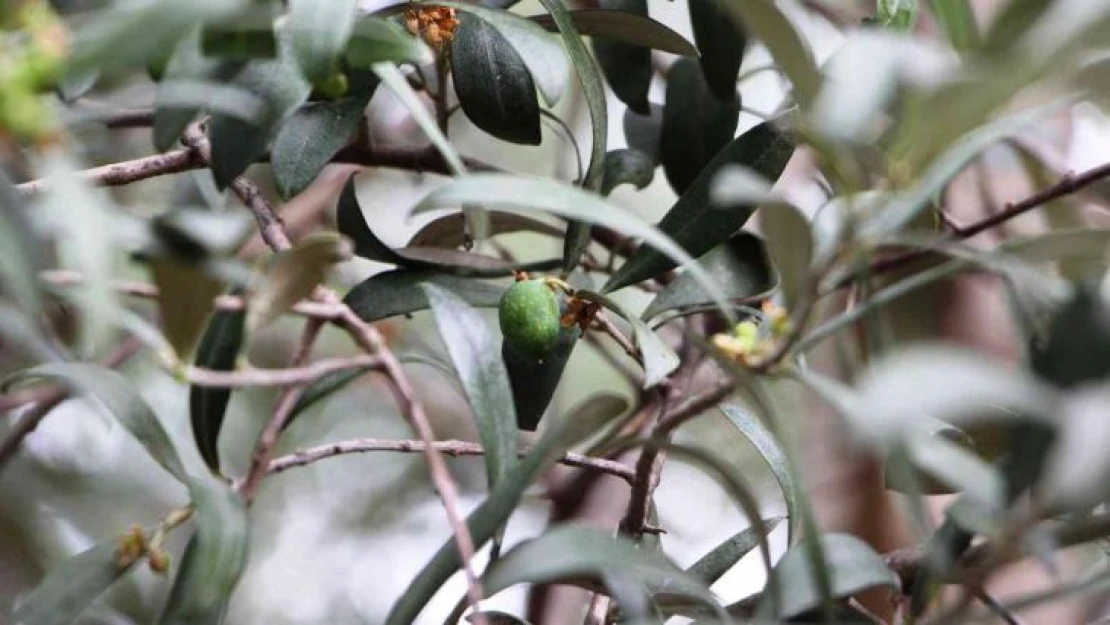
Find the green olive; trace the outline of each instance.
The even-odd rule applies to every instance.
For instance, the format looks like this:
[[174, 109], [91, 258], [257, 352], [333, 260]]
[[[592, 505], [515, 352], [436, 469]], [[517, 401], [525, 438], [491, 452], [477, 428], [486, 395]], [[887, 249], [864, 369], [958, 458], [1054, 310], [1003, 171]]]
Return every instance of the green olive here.
[[554, 292], [543, 280], [533, 279], [516, 282], [501, 296], [499, 307], [499, 322], [505, 341], [522, 354], [541, 359], [556, 345], [560, 332], [560, 313], [558, 301]]

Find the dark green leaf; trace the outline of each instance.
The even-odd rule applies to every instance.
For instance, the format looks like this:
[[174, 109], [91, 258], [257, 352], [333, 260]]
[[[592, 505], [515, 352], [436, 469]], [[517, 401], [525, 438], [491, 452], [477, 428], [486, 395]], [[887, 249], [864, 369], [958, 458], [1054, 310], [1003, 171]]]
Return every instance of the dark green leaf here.
[[[569, 12], [570, 18], [580, 35], [603, 38], [611, 41], [649, 48], [684, 56], [693, 56], [697, 54], [697, 49], [681, 35], [664, 24], [649, 18], [643, 13], [602, 9], [583, 9]], [[557, 21], [550, 15], [541, 15], [528, 18], [541, 26], [550, 30], [558, 30]]]
[[1063, 388], [1069, 388], [1110, 378], [1110, 308], [1094, 285], [1077, 285], [1073, 296], [1056, 314], [1050, 326], [1047, 341], [1042, 345], [1034, 344], [1031, 349], [1031, 368], [1036, 375], [1050, 383]]
[[421, 65], [432, 61], [432, 53], [423, 42], [409, 33], [397, 23], [374, 17], [364, 17], [355, 24], [350, 36], [345, 57], [347, 62], [353, 69], [368, 70], [376, 63], [389, 62], [399, 63], [408, 62]]
[[[872, 548], [856, 537], [844, 534], [824, 534], [819, 537], [831, 581], [834, 598], [845, 598], [868, 589], [882, 587], [894, 590], [899, 587], [899, 580]], [[764, 618], [789, 618], [819, 607], [821, 603], [821, 598], [813, 578], [807, 551], [804, 545], [798, 545], [790, 550], [775, 567], [776, 582], [787, 592], [781, 593], [779, 610], [776, 616], [770, 601], [765, 597], [759, 608], [759, 614]]]
[[626, 110], [623, 119], [623, 129], [627, 144], [631, 148], [644, 154], [654, 163], [659, 163], [660, 141], [664, 111], [664, 106], [652, 103], [650, 107], [650, 115], [638, 115], [630, 109]]
[[[744, 305], [754, 304], [768, 296], [777, 284], [775, 272], [769, 262], [766, 250], [758, 236], [742, 231], [697, 260], [714, 279], [729, 300]], [[678, 311], [680, 315], [684, 309], [701, 309], [712, 303], [712, 299], [693, 277], [684, 272], [657, 294], [640, 317], [647, 322], [667, 311]]]
[[642, 152], [632, 149], [620, 149], [608, 152], [605, 157], [604, 168], [601, 187], [601, 194], [607, 196], [617, 187], [623, 184], [631, 184], [637, 189], [643, 189], [652, 182], [654, 176], [655, 164], [650, 158]]
[[86, 607], [91, 604], [118, 579], [132, 569], [139, 559], [120, 567], [119, 558], [120, 539], [110, 539], [74, 556], [50, 569], [42, 581], [24, 596], [17, 599], [15, 609], [11, 614], [13, 625], [67, 625], [75, 621]]
[[491, 207], [512, 207], [522, 211], [545, 211], [572, 221], [576, 220], [608, 227], [643, 241], [645, 245], [661, 250], [664, 260], [669, 257], [673, 265], [686, 265], [692, 274], [713, 297], [713, 301], [728, 315], [728, 304], [711, 278], [694, 260], [671, 239], [645, 223], [632, 212], [576, 187], [550, 179], [531, 179], [503, 174], [472, 174], [455, 180], [431, 192], [412, 210], [415, 214], [439, 208], [478, 203], [483, 203]]
[[263, 282], [251, 299], [246, 322], [247, 331], [252, 333], [283, 314], [299, 301], [307, 297], [324, 278], [331, 266], [350, 257], [349, 243], [334, 233], [317, 233], [304, 238], [293, 248], [278, 255], [265, 273]]
[[564, 90], [566, 75], [569, 71], [567, 56], [557, 39], [530, 20], [506, 11], [494, 10], [466, 3], [452, 2], [436, 2], [437, 5], [450, 6], [478, 17], [492, 26], [512, 45], [528, 67], [547, 105], [552, 106], [558, 102]]
[[732, 405], [721, 405], [720, 409], [729, 421], [752, 445], [771, 470], [784, 498], [789, 526], [788, 541], [796, 535], [799, 520], [798, 505], [799, 491], [787, 455], [774, 435], [755, 415], [747, 413]]
[[557, 344], [542, 361], [521, 354], [506, 342], [503, 341], [501, 354], [507, 370], [512, 390], [518, 427], [523, 430], [534, 431], [553, 396], [581, 332], [576, 327], [563, 329]]
[[625, 320], [632, 326], [634, 334], [633, 338], [635, 346], [640, 353], [644, 371], [644, 389], [651, 388], [660, 383], [681, 364], [677, 354], [639, 318], [630, 314], [614, 301], [602, 295], [582, 290], [578, 290], [577, 297], [598, 302]]
[[[218, 446], [218, 438], [232, 389], [194, 385], [190, 387], [189, 406], [194, 439], [201, 456], [211, 470], [218, 473], [220, 469]], [[222, 310], [212, 315], [198, 348], [195, 362], [196, 366], [221, 371], [230, 371], [236, 368], [237, 359], [244, 340], [245, 311]]]
[[276, 60], [252, 61], [234, 79], [232, 84], [262, 99], [266, 104], [264, 115], [255, 122], [249, 122], [221, 113], [212, 115], [208, 124], [208, 135], [211, 142], [211, 168], [219, 186], [224, 187], [246, 170], [249, 165], [266, 153], [271, 141], [284, 121], [308, 96], [310, 89], [289, 53], [287, 45], [283, 44], [280, 57]]
[[[590, 114], [592, 135], [591, 153], [585, 176], [581, 183], [582, 188], [597, 192], [602, 182], [603, 168], [608, 132], [607, 99], [600, 71], [594, 59], [582, 41], [569, 12], [560, 0], [539, 0], [555, 22], [567, 48], [567, 52], [579, 78]], [[573, 221], [568, 224], [564, 247], [563, 273], [568, 276], [576, 267], [589, 242], [589, 224]]]
[[495, 346], [495, 339], [482, 316], [459, 296], [430, 282], [421, 285], [433, 311], [440, 336], [446, 345], [474, 416], [478, 432], [484, 448], [488, 480], [491, 489], [503, 481], [516, 463], [517, 439], [516, 414], [507, 372]]
[[[197, 82], [222, 83], [232, 79], [243, 67], [242, 62], [205, 57], [201, 49], [200, 30], [195, 30], [177, 44], [165, 68], [155, 103], [155, 115], [153, 129], [154, 147], [161, 152], [171, 148], [187, 126], [196, 116], [200, 109], [207, 106], [211, 98], [198, 88]], [[176, 94], [167, 93], [175, 83], [192, 85], [188, 91], [196, 99], [191, 104]]]
[[496, 307], [506, 286], [485, 281], [464, 278], [428, 269], [414, 270], [396, 270], [377, 274], [368, 278], [351, 289], [343, 300], [359, 317], [368, 322], [427, 309], [429, 305], [426, 297], [419, 285], [423, 282], [430, 282], [451, 290], [461, 296], [472, 306], [483, 307]]
[[737, 92], [737, 80], [747, 41], [747, 35], [740, 26], [729, 18], [723, 7], [711, 0], [693, 0], [688, 3], [690, 18], [695, 41], [700, 53], [700, 65], [709, 89], [716, 98], [730, 104], [738, 99]]
[[378, 85], [378, 79], [371, 74], [360, 72], [351, 76], [352, 83], [349, 93], [341, 98], [305, 104], [283, 123], [273, 143], [271, 154], [271, 163], [277, 189], [285, 199], [296, 195], [305, 189], [339, 150], [351, 141], [364, 117], [364, 112]]
[[792, 83], [794, 99], [804, 107], [814, 100], [821, 86], [822, 78], [809, 47], [802, 39], [792, 24], [775, 2], [764, 0], [707, 0], [718, 3], [737, 25], [742, 25], [744, 32], [763, 43], [768, 50], [775, 64]]
[[152, 409], [127, 379], [115, 371], [91, 364], [71, 362], [54, 362], [40, 365], [11, 374], [0, 382], [0, 390], [5, 390], [16, 384], [27, 381], [46, 380], [58, 383], [78, 393], [90, 396], [108, 413], [119, 421], [146, 449], [153, 459], [178, 480], [183, 482], [187, 481], [187, 472], [171, 440]]
[[[598, 37], [593, 39], [594, 52], [601, 68], [614, 94], [633, 111], [642, 114], [649, 113], [648, 92], [653, 74], [650, 49], [639, 45], [634, 45]], [[647, 19], [648, 13], [647, 0], [603, 0], [599, 3], [600, 8], [613, 11], [620, 11]]]
[[96, 85], [100, 77], [100, 72], [94, 69], [83, 71], [67, 71], [59, 81], [55, 89], [62, 102], [71, 103], [89, 93]]
[[205, 624], [218, 625], [223, 623], [230, 597], [246, 564], [249, 538], [247, 508], [242, 496], [227, 484], [215, 477], [204, 477], [190, 483], [190, 493], [196, 512], [196, 531], [186, 547], [181, 564], [163, 612], [158, 621], [159, 625], [194, 625]]
[[294, 53], [305, 77], [311, 84], [320, 84], [330, 77], [338, 68], [338, 61], [351, 35], [356, 18], [357, 0], [330, 0], [323, 2], [312, 0], [289, 0], [288, 24], [291, 31], [291, 41]]
[[[534, 447], [499, 485], [492, 490], [489, 496], [467, 519], [467, 525], [476, 547], [480, 547], [494, 536], [504, 525], [516, 507], [526, 489], [567, 449], [601, 430], [606, 424], [622, 414], [629, 406], [624, 399], [613, 395], [599, 395], [590, 398], [546, 427]], [[385, 625], [408, 625], [413, 623], [423, 608], [439, 589], [463, 565], [454, 540], [450, 539], [442, 545], [433, 557], [417, 575], [406, 591], [395, 603], [385, 621]]]
[[686, 192], [709, 162], [729, 143], [735, 133], [740, 111], [740, 99], [734, 92], [733, 100], [721, 100], [711, 92], [697, 61], [690, 58], [681, 58], [673, 64], [667, 74], [666, 102], [660, 139], [660, 159], [672, 188], [680, 195]]
[[783, 202], [765, 203], [759, 210], [760, 228], [766, 240], [768, 252], [780, 278], [780, 288], [783, 299], [783, 304], [789, 311], [797, 304], [801, 295], [814, 253], [814, 243], [809, 222], [799, 209], [791, 204]]
[[980, 46], [980, 36], [974, 13], [968, 0], [930, 0], [934, 15], [951, 44], [957, 51], [968, 52]]
[[451, 43], [451, 72], [460, 106], [468, 119], [485, 132], [506, 141], [528, 145], [539, 145], [541, 138], [539, 104], [532, 76], [515, 48], [489, 23], [465, 13]]
[[[726, 573], [742, 558], [758, 546], [760, 542], [759, 534], [754, 527], [748, 527], [725, 540], [686, 569], [687, 573], [708, 585], [713, 584]], [[764, 520], [764, 526], [767, 532], [773, 531], [783, 519], [779, 516]]]
[[[732, 236], [748, 219], [755, 210], [755, 206], [740, 206], [724, 208], [711, 205], [709, 195], [715, 173], [726, 164], [741, 164], [755, 171], [768, 180], [777, 180], [795, 150], [791, 139], [768, 123], [762, 123], [729, 143], [705, 166], [689, 188], [661, 220], [658, 227], [691, 255], [701, 255]], [[674, 267], [675, 263], [649, 247], [641, 246], [611, 278], [602, 291], [609, 292], [648, 279]]]
[[562, 525], [513, 548], [488, 569], [482, 580], [484, 590], [488, 596], [519, 583], [567, 583], [595, 588], [609, 577], [644, 586], [653, 594], [690, 598], [710, 606], [717, 606], [715, 597], [701, 580], [679, 569], [660, 552], [641, 549], [634, 541], [622, 536], [614, 537], [610, 531], [579, 525]]

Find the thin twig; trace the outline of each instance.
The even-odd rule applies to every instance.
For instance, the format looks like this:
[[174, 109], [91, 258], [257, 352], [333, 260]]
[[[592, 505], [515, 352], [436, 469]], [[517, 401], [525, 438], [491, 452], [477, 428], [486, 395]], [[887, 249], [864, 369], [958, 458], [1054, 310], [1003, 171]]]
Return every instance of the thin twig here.
[[[301, 449], [271, 461], [266, 472], [273, 474], [303, 466], [325, 459], [347, 454], [375, 452], [400, 452], [405, 453], [424, 452], [427, 445], [421, 440], [399, 440], [368, 438], [358, 438]], [[596, 458], [568, 451], [557, 461], [568, 466], [586, 469], [615, 476], [631, 484], [634, 474], [632, 469], [622, 463], [602, 458]], [[480, 456], [486, 453], [480, 444], [456, 440], [438, 440], [433, 442], [433, 446], [439, 453], [455, 457], [460, 456]], [[521, 448], [518, 453], [523, 456], [529, 452], [530, 448]]]
[[[1057, 183], [1018, 202], [1009, 204], [1002, 210], [956, 230], [952, 236], [957, 239], [967, 239], [1011, 220], [1045, 204], [1077, 192], [1110, 176], [1110, 162], [1076, 174], [1066, 174]], [[872, 276], [891, 271], [928, 256], [929, 250], [915, 250], [880, 260], [872, 264], [867, 270]], [[837, 286], [843, 288], [857, 279], [857, 275], [851, 275], [842, 280]]]
[[304, 366], [279, 369], [268, 369], [254, 368], [231, 371], [221, 371], [195, 367], [189, 367], [184, 370], [183, 376], [185, 381], [192, 385], [221, 388], [268, 387], [308, 384], [330, 373], [349, 369], [364, 368], [382, 368], [382, 362], [380, 357], [368, 354], [361, 354], [353, 356], [320, 360]]
[[[37, 398], [38, 404], [21, 417], [13, 427], [9, 435], [0, 444], [0, 472], [6, 465], [14, 456], [26, 436], [33, 432], [50, 411], [67, 397], [68, 391], [62, 387], [49, 387]], [[116, 368], [125, 362], [138, 352], [143, 346], [142, 342], [132, 337], [126, 337], [118, 348], [101, 361], [101, 365], [110, 368]]]

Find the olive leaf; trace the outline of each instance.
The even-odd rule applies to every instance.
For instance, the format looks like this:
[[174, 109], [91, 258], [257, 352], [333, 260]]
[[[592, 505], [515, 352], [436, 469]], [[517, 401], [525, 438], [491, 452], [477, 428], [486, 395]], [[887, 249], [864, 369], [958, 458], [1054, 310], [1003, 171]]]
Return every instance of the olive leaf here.
[[728, 15], [718, 3], [712, 0], [694, 1], [687, 2], [694, 39], [700, 53], [700, 66], [709, 89], [720, 100], [731, 103], [737, 99], [737, 80], [743, 60], [747, 39], [744, 29], [738, 24], [729, 19]]
[[[614, 94], [633, 111], [643, 114], [648, 113], [649, 105], [647, 97], [652, 77], [651, 52], [647, 47], [596, 37], [592, 42], [595, 55], [602, 70]], [[600, 8], [613, 11], [622, 11], [647, 18], [648, 12], [647, 0], [601, 0]]]
[[[231, 395], [233, 389], [196, 385], [191, 385], [189, 396], [189, 410], [194, 439], [201, 456], [211, 470], [219, 474], [220, 468], [218, 448], [218, 438]], [[245, 310], [219, 310], [208, 319], [208, 324], [197, 350], [195, 362], [197, 366], [219, 371], [234, 371], [245, 337]]]
[[457, 293], [473, 306], [482, 307], [496, 307], [506, 286], [482, 280], [468, 279], [431, 269], [402, 269], [376, 274], [361, 282], [349, 291], [343, 300], [361, 319], [368, 322], [427, 309], [429, 305], [426, 295], [420, 284], [426, 282], [432, 283]]
[[262, 283], [251, 298], [246, 324], [247, 331], [252, 334], [287, 311], [296, 303], [311, 294], [313, 290], [324, 278], [328, 269], [335, 263], [348, 259], [351, 253], [349, 242], [334, 233], [320, 233], [308, 236], [292, 249], [277, 256], [262, 277]]
[[686, 191], [706, 166], [729, 142], [735, 133], [740, 111], [740, 99], [735, 93], [732, 99], [724, 100], [710, 91], [710, 87], [696, 61], [690, 58], [681, 58], [675, 62], [667, 72], [667, 91], [660, 138], [660, 159], [669, 183], [679, 195]]

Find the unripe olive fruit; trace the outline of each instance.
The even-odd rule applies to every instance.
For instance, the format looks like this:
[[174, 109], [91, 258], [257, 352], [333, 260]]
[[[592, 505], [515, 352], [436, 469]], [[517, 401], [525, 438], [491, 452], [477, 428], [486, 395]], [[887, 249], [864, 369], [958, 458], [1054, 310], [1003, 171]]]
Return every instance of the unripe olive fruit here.
[[501, 297], [499, 305], [499, 322], [505, 341], [522, 354], [541, 359], [554, 348], [559, 338], [560, 330], [560, 311], [557, 297], [550, 287], [540, 278], [515, 282]]

